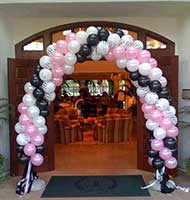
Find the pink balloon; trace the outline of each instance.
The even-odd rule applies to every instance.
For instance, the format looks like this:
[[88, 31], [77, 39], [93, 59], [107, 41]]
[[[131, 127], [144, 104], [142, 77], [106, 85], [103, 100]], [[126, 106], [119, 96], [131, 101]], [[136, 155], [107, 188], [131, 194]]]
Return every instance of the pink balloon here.
[[35, 145], [35, 146], [39, 146], [43, 144], [44, 142], [44, 136], [40, 134], [37, 134], [31, 137], [31, 143]]
[[27, 114], [28, 112], [28, 108], [24, 103], [20, 103], [18, 106], [18, 111], [22, 114]]
[[21, 114], [19, 118], [19, 120], [20, 124], [26, 126], [32, 123], [32, 118], [31, 118], [26, 114]]
[[148, 63], [149, 62], [151, 57], [151, 53], [147, 50], [143, 50], [139, 52], [138, 58], [139, 62], [144, 63], [144, 62]]
[[126, 49], [125, 54], [126, 58], [128, 59], [132, 59], [137, 58], [138, 54], [139, 54], [139, 50], [135, 47], [134, 46], [130, 46]]
[[64, 74], [64, 70], [63, 67], [59, 66], [60, 67], [57, 66], [56, 68], [55, 65], [52, 69], [52, 71], [53, 77], [62, 78]]
[[151, 141], [151, 148], [156, 151], [159, 151], [163, 149], [164, 145], [163, 141], [162, 140], [154, 139]]
[[165, 161], [165, 166], [169, 169], [175, 169], [176, 168], [178, 163], [177, 162], [176, 158], [172, 157], [171, 158]]
[[38, 129], [32, 124], [30, 124], [25, 127], [25, 132], [28, 136], [32, 137], [36, 135], [37, 133], [38, 135]]
[[51, 55], [52, 63], [55, 65], [59, 64], [57, 65], [63, 65], [64, 63], [64, 58], [63, 54], [60, 53], [56, 51], [55, 53]]
[[34, 166], [39, 166], [43, 163], [44, 159], [42, 155], [38, 153], [34, 154], [31, 158], [31, 161]]
[[63, 78], [55, 77], [54, 76], [52, 80], [53, 82], [56, 86], [61, 86], [63, 82]]
[[76, 34], [71, 32], [67, 34], [65, 39], [67, 43], [68, 43], [73, 40], [76, 40]]
[[153, 166], [152, 165], [153, 158], [149, 157], [148, 156], [148, 161], [149, 165]]
[[154, 58], [150, 58], [149, 61], [150, 65], [151, 63], [152, 68], [159, 66], [158, 65], [158, 63], [156, 59]]
[[111, 51], [110, 50], [108, 54], [104, 56], [106, 60], [111, 61], [112, 61], [116, 58], [114, 58], [112, 50]]
[[178, 135], [179, 131], [177, 127], [176, 126], [172, 126], [171, 128], [166, 131], [167, 137], [171, 137], [176, 138]]
[[159, 124], [161, 128], [165, 129], [166, 130], [170, 129], [173, 125], [171, 119], [166, 117], [162, 118]]
[[33, 156], [36, 152], [36, 148], [34, 144], [30, 143], [26, 145], [25, 145], [24, 149], [24, 153], [28, 156]]
[[144, 97], [140, 97], [139, 99], [142, 104], [146, 102], [145, 101]]
[[114, 48], [113, 48], [112, 52], [115, 59], [124, 58], [125, 56], [125, 48], [122, 46], [118, 46]]
[[141, 108], [143, 112], [148, 114], [152, 112], [150, 111], [153, 111], [155, 107], [154, 106], [147, 103], [143, 103], [142, 107]]
[[167, 160], [171, 158], [172, 157], [172, 153], [171, 150], [165, 147], [159, 152], [159, 156], [164, 160]]
[[156, 110], [152, 110], [150, 113], [150, 118], [152, 121], [159, 122], [162, 118], [163, 117], [162, 113], [158, 110], [154, 109]]
[[58, 40], [56, 44], [56, 51], [60, 52], [62, 54], [66, 54], [68, 51], [68, 45], [66, 41], [64, 40]]

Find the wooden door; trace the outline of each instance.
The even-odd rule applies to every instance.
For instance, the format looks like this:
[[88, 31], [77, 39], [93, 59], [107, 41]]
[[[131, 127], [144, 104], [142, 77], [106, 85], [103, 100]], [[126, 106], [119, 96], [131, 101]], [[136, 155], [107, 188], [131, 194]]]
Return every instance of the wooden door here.
[[[137, 154], [138, 152], [137, 159], [137, 163], [138, 169], [139, 169], [147, 171], [153, 171], [152, 167], [148, 164], [148, 160], [147, 151], [148, 144], [147, 139], [148, 141], [148, 136], [145, 125], [145, 120], [143, 114], [141, 110], [141, 104], [142, 103], [138, 102], [137, 115], [137, 135], [138, 141]], [[178, 56], [163, 56], [161, 57], [157, 57], [157, 59], [159, 64], [159, 68], [161, 68], [163, 72], [163, 75], [167, 78], [168, 82], [168, 87], [174, 100], [174, 106], [177, 111], [178, 103]], [[170, 173], [175, 175], [177, 171], [176, 169], [174, 170], [170, 170]]]
[[[8, 59], [8, 82], [9, 98], [9, 102], [12, 106], [14, 115], [11, 117], [10, 122], [10, 149], [11, 155], [10, 159], [11, 161], [10, 165], [11, 167], [10, 172], [11, 170], [11, 175], [15, 176], [18, 175], [22, 175], [23, 171], [23, 165], [19, 164], [18, 159], [17, 161], [16, 142], [16, 136], [17, 134], [14, 129], [14, 126], [18, 120], [19, 114], [17, 110], [17, 106], [22, 100], [23, 95], [25, 94], [24, 89], [24, 85], [27, 81], [31, 80], [33, 72], [33, 69], [36, 64], [38, 64], [38, 60], [34, 60], [14, 59]], [[52, 116], [53, 116], [51, 109], [50, 110], [50, 114], [47, 119], [48, 132], [45, 136], [45, 145], [46, 149], [44, 155], [44, 164], [40, 167], [36, 167], [37, 171], [49, 171], [54, 169], [54, 141], [53, 124], [53, 120]]]

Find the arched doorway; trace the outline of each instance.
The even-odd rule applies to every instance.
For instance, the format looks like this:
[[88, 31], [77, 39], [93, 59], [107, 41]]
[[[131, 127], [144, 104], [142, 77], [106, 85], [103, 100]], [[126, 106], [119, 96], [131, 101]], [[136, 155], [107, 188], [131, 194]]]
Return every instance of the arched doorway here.
[[[28, 81], [32, 75], [33, 67], [37, 64], [40, 57], [45, 54], [46, 47], [59, 37], [60, 33], [61, 32], [69, 29], [74, 30], [80, 28], [84, 28], [90, 25], [98, 26], [103, 27], [103, 26], [108, 27], [113, 29], [118, 28], [124, 29], [130, 32], [130, 30], [135, 37], [143, 42], [145, 47], [147, 47], [151, 52], [153, 56], [159, 60], [160, 66], [164, 73], [167, 77], [169, 81], [168, 85], [171, 89], [171, 93], [175, 100], [175, 107], [177, 104], [177, 99], [178, 89], [177, 84], [178, 80], [177, 75], [178, 75], [177, 64], [177, 57], [174, 56], [174, 48], [175, 46], [173, 42], [157, 34], [147, 30], [137, 27], [129, 25], [119, 23], [109, 22], [80, 22], [56, 27], [47, 30], [36, 34], [22, 41], [15, 46], [16, 59], [9, 59], [9, 100], [11, 104], [15, 105], [16, 118], [11, 120], [10, 130], [11, 134], [11, 174], [16, 175], [21, 174], [23, 170], [21, 165], [19, 165], [17, 161], [16, 144], [14, 130], [14, 125], [18, 116], [17, 109], [16, 111], [17, 106], [21, 101], [23, 94], [23, 87], [26, 81]], [[147, 162], [147, 157], [146, 153], [147, 145], [147, 134], [145, 130], [143, 114], [140, 111], [140, 104], [138, 104], [138, 123], [137, 127], [138, 133], [138, 155], [140, 155], [138, 158], [138, 168], [144, 170], [151, 170]], [[54, 170], [54, 153], [52, 150], [54, 147], [55, 140], [53, 128], [54, 128], [52, 117], [52, 111], [48, 118], [48, 135], [46, 138], [46, 144], [47, 150], [45, 156], [45, 161], [43, 165], [39, 170], [44, 171]], [[26, 45], [27, 45], [36, 41], [42, 44], [41, 50], [37, 49], [27, 49]], [[156, 42], [159, 46], [155, 47]]]

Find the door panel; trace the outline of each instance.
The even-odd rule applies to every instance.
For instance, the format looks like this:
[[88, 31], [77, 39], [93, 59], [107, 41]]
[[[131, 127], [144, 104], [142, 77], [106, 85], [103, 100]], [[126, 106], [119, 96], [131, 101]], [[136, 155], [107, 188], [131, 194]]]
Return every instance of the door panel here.
[[[137, 137], [138, 141], [137, 152], [139, 156], [138, 157], [137, 163], [138, 169], [144, 170], [147, 171], [153, 171], [152, 167], [148, 164], [148, 160], [147, 151], [148, 145], [147, 138], [148, 140], [148, 135], [146, 132], [145, 122], [146, 122], [144, 118], [143, 113], [141, 110], [141, 104], [142, 103], [138, 102], [137, 109]], [[178, 101], [178, 57], [176, 56], [165, 56], [163, 57], [158, 57], [157, 59], [159, 63], [159, 68], [161, 68], [163, 72], [163, 75], [167, 78], [168, 82], [168, 87], [174, 100], [174, 106], [177, 111]], [[175, 175], [177, 172], [176, 168], [175, 170], [169, 170], [169, 173]], [[142, 154], [143, 151], [143, 156]]]
[[[30, 80], [31, 80], [33, 72], [33, 69], [36, 64], [38, 64], [38, 60], [34, 60], [14, 59], [8, 59], [8, 77], [9, 99], [9, 103], [12, 105], [13, 109], [14, 116], [11, 117], [10, 122], [10, 136], [11, 166], [11, 175], [15, 176], [18, 175], [22, 175], [24, 166], [20, 164], [19, 163], [17, 159], [16, 144], [16, 136], [17, 134], [14, 129], [14, 126], [18, 120], [19, 114], [17, 110], [17, 107], [19, 103], [21, 103], [23, 95], [25, 94], [24, 87], [25, 83]], [[50, 114], [47, 119], [48, 132], [45, 136], [45, 144], [46, 150], [44, 154], [44, 162], [42, 166], [40, 167], [36, 167], [37, 171], [46, 171], [53, 170], [54, 168], [54, 152], [51, 150], [54, 149], [53, 123], [53, 117], [52, 119], [53, 113], [52, 115], [53, 111], [51, 107], [50, 109]]]

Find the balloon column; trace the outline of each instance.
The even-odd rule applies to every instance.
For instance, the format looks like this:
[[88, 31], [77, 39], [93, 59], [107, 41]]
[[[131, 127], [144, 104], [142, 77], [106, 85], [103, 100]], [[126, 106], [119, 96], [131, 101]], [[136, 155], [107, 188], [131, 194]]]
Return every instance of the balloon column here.
[[169, 169], [173, 169], [177, 166], [176, 153], [176, 138], [178, 134], [176, 112], [175, 108], [172, 106], [171, 97], [167, 84], [167, 80], [163, 75], [162, 70], [158, 68], [158, 63], [156, 59], [152, 57], [148, 50], [143, 50], [143, 43], [138, 40], [134, 40], [130, 35], [126, 34], [120, 29], [112, 33], [107, 30], [108, 29], [91, 26], [84, 31], [80, 31], [76, 33], [69, 32], [64, 41], [60, 40], [53, 44], [49, 45], [47, 49], [47, 55], [42, 56], [39, 61], [39, 65], [34, 68], [34, 73], [32, 79], [24, 85], [24, 89], [26, 93], [23, 97], [22, 102], [17, 106], [20, 113], [19, 122], [15, 125], [15, 129], [18, 134], [16, 138], [17, 144], [18, 159], [21, 163], [26, 164], [26, 168], [23, 177], [19, 182], [17, 186], [17, 194], [22, 195], [28, 193], [30, 190], [32, 182], [36, 176], [34, 176], [34, 166], [40, 166], [44, 159], [42, 154], [44, 150], [44, 136], [47, 132], [46, 119], [49, 113], [48, 106], [55, 98], [55, 88], [62, 84], [64, 74], [73, 74], [75, 64], [84, 62], [90, 59], [96, 61], [104, 58], [108, 61], [115, 61], [116, 65], [120, 68], [128, 71], [131, 79], [137, 88], [136, 91], [142, 103], [142, 110], [146, 119], [146, 127], [150, 138], [149, 140], [148, 161], [155, 169], [157, 173], [163, 174], [165, 167]]

